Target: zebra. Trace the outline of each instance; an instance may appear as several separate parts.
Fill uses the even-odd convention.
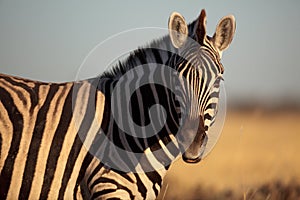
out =
[[[126,60],[121,62],[112,69],[95,78],[65,83],[52,83],[30,80],[0,73],[0,199],[119,199],[155,199],[159,194],[165,174],[175,158],[181,155],[186,163],[198,163],[201,159],[208,139],[207,132],[214,122],[217,111],[220,84],[224,70],[220,60],[223,52],[231,44],[235,31],[235,19],[231,14],[221,19],[212,38],[206,35],[206,13],[203,9],[198,18],[188,25],[183,16],[177,12],[171,13],[168,24],[169,34],[151,43],[132,52]],[[118,84],[128,71],[135,69],[142,65],[146,66],[141,73],[149,80],[149,74],[160,77],[167,83],[173,84],[178,96],[172,91],[162,85],[151,83],[144,85],[132,93],[130,100],[131,117],[137,125],[146,126],[152,119],[147,112],[155,103],[164,106],[165,113],[157,113],[157,119],[167,117],[164,126],[150,137],[136,137],[125,132],[116,121],[117,116],[113,116],[113,108],[118,112],[123,112],[123,103],[120,98],[127,98],[125,84],[131,85],[134,79]],[[120,155],[104,142],[103,138],[107,139],[119,148],[130,153]],[[114,92],[117,87],[125,96],[113,99]],[[133,129],[126,119],[121,118],[123,125]],[[167,65],[172,71],[166,71],[159,65]],[[179,78],[173,83],[174,70]],[[131,157],[130,152],[139,153],[137,157]],[[105,162],[98,157],[106,158]]]

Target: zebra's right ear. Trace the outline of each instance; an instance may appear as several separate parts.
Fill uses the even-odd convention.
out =
[[[180,14],[176,12],[174,12],[170,15],[169,19],[168,26],[170,38],[172,43],[175,48],[179,48],[183,46],[187,39],[188,33],[188,28],[185,20],[183,16]]]

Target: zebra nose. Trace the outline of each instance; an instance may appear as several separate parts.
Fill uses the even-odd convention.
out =
[[[188,149],[182,154],[182,158],[185,162],[190,163],[196,163],[200,162],[205,151],[206,146],[208,139],[206,133],[204,133],[200,142],[199,144],[199,141],[194,141]]]

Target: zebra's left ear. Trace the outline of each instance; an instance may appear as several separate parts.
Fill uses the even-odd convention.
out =
[[[216,31],[212,39],[212,41],[214,45],[219,51],[220,53],[229,47],[229,46],[232,41],[235,31],[236,28],[235,19],[233,15],[229,15],[224,17],[220,20],[220,21],[217,26]]]
[[[179,48],[183,46],[187,39],[188,33],[188,28],[185,20],[183,16],[180,14],[176,12],[174,12],[170,15],[168,25],[170,38],[172,43],[175,48]]]

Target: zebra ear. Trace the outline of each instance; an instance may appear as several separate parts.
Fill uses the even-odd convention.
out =
[[[195,33],[197,42],[201,44],[203,44],[206,37],[206,13],[204,9],[202,9],[199,18],[198,16],[198,21],[196,23]]]
[[[212,41],[214,45],[219,51],[220,53],[229,47],[229,46],[232,41],[235,31],[236,28],[235,19],[233,15],[229,15],[224,17],[220,20],[220,21],[217,26],[216,31],[212,39]]]
[[[183,46],[187,39],[188,32],[188,28],[185,20],[183,16],[180,14],[176,12],[174,12],[170,15],[168,25],[170,38],[172,43],[175,48],[179,48]]]

